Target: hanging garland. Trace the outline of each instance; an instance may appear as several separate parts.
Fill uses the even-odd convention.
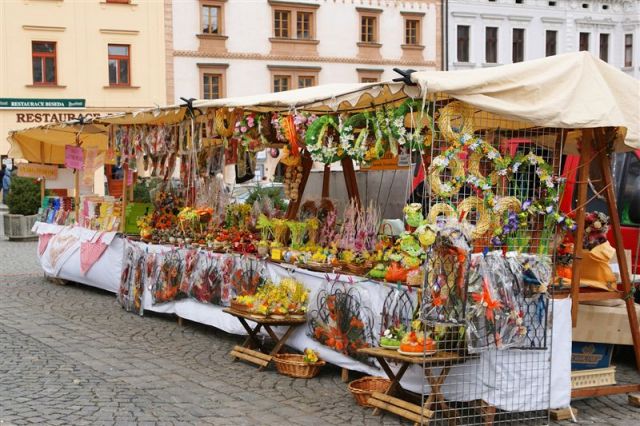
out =
[[[215,113],[215,129],[217,134],[221,137],[226,139],[232,137],[235,129],[235,123],[241,119],[243,113],[241,109],[237,108],[231,110],[227,108],[218,108]]]
[[[343,158],[345,153],[339,142],[339,137],[335,137],[339,134],[339,125],[337,119],[331,115],[325,115],[313,121],[306,132],[305,141],[306,148],[310,154],[313,160],[326,164],[330,164]]]

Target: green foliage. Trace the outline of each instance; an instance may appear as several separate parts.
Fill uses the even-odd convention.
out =
[[[154,189],[157,186],[158,182],[157,180],[147,179],[138,179],[134,186],[133,191],[133,201],[141,203],[150,203],[151,201],[150,191]]]
[[[32,215],[37,213],[40,206],[40,188],[34,179],[13,176],[11,180],[11,184],[7,198],[7,203],[10,214],[27,215]]]
[[[281,211],[285,211],[288,205],[283,196],[283,191],[282,187],[277,186],[271,187],[262,187],[258,186],[251,192],[245,202],[246,204],[253,205],[256,200],[261,199],[267,197],[271,199],[275,208]]]

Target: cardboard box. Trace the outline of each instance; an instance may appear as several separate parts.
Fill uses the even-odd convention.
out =
[[[613,350],[613,345],[611,344],[594,343],[586,342],[578,342],[574,341],[572,344],[571,367],[572,371],[578,370],[597,369],[608,368],[610,366]]]
[[[606,306],[590,305],[581,303],[578,310],[578,315],[577,326],[573,329],[572,340],[580,342],[605,343],[627,345],[633,345],[627,313],[626,306],[622,300],[619,300],[611,303],[619,303],[619,306]],[[636,311],[640,319],[640,305],[636,304]]]

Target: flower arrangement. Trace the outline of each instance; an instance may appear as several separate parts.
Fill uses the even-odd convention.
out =
[[[607,240],[606,234],[608,233],[610,225],[610,217],[604,213],[597,211],[586,213],[584,221],[585,230],[584,228],[583,247],[586,250],[590,250],[601,244],[606,242]]]
[[[291,249],[300,249],[303,245],[304,239],[307,228],[306,222],[292,221],[286,221],[286,224],[289,230],[291,243],[290,244]]]
[[[356,287],[352,286],[346,287],[337,280],[327,284],[327,288],[320,291],[316,302],[317,310],[310,313],[309,330],[311,337],[323,344],[336,351],[364,361],[365,357],[358,353],[359,348],[373,346],[373,334],[370,327],[373,322],[372,314],[369,309],[362,304],[361,298]]]
[[[250,299],[235,299],[244,305],[248,300],[253,306],[251,311],[259,315],[275,317],[284,317],[288,315],[298,316],[305,315],[307,308],[308,296],[308,292],[302,283],[292,278],[282,278],[278,284],[268,281],[258,288],[254,296]]]
[[[314,364],[318,362],[319,360],[317,353],[310,348],[305,348],[304,353],[303,361],[306,363],[310,364]]]

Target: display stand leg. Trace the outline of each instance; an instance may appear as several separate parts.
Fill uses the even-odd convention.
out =
[[[610,217],[614,243],[616,251],[625,302],[627,307],[628,319],[630,326],[634,349],[637,369],[640,371],[640,330],[638,322],[632,290],[632,286],[629,275],[629,270],[624,250],[624,245],[622,237],[620,220],[613,186],[614,182],[611,173],[610,159],[606,151],[607,147],[607,132],[603,129],[596,129],[596,137],[598,141],[598,162],[600,166],[600,170],[604,181],[605,195]]]
[[[80,170],[76,169],[74,173],[74,206],[75,220],[76,224],[79,223],[79,203],[80,181]]]
[[[127,192],[128,172],[129,170],[127,162],[123,166],[123,173],[124,171],[123,179],[122,196],[121,211],[121,215],[120,232],[124,233],[125,227],[126,214],[127,198],[128,190]]]
[[[580,270],[583,254],[582,244],[584,233],[584,222],[586,206],[587,188],[589,176],[589,169],[593,138],[593,129],[584,129],[582,133],[581,152],[579,166],[579,173],[577,205],[577,210],[576,221],[577,227],[574,248],[574,256],[572,268],[571,293],[572,303],[571,315],[573,328],[577,326],[577,321],[579,301],[580,279]]]
[[[350,200],[354,200],[357,206],[360,207],[360,201],[355,171],[353,164],[353,160],[349,157],[344,157],[341,161],[348,196]]]
[[[302,154],[302,165],[303,169],[302,173],[301,180],[298,190],[298,198],[294,201],[289,204],[286,216],[287,219],[291,220],[296,218],[306,186],[311,169],[313,165],[313,161],[310,155],[306,150]]]
[[[348,369],[343,367],[341,370],[341,378],[342,382],[347,383],[349,380],[349,371]]]
[[[330,175],[331,173],[330,165],[326,165],[324,166],[323,177],[322,194],[322,198],[328,198],[329,196]]]

